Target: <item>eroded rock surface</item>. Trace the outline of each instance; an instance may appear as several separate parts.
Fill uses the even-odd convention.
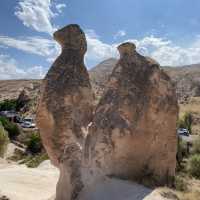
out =
[[[90,163],[91,170],[93,174],[102,174],[129,179],[140,179],[146,176],[150,179],[155,179],[156,183],[160,185],[168,183],[175,174],[176,158],[176,147],[177,143],[176,132],[176,124],[178,109],[175,90],[168,76],[163,71],[159,69],[159,65],[152,59],[144,57],[137,53],[135,45],[131,43],[124,43],[118,47],[120,54],[120,59],[113,71],[108,83],[108,87],[100,101],[99,105],[97,106],[92,125],[89,130],[89,135],[86,142],[85,157]]]
[[[17,100],[17,110],[24,111],[25,111],[29,108],[27,108],[28,106],[27,104],[31,101],[30,92],[26,89],[24,88],[19,95],[18,99]]]
[[[174,176],[176,163],[176,124],[178,109],[175,90],[169,78],[163,71],[159,69],[159,64],[149,58],[144,57],[137,53],[135,45],[131,43],[125,43],[119,46],[120,58],[109,79],[107,88],[93,114],[93,95],[89,79],[88,73],[84,65],[83,59],[87,48],[85,36],[83,32],[78,25],[70,25],[54,33],[54,37],[60,44],[62,48],[62,53],[55,61],[44,80],[41,91],[42,95],[38,107],[37,118],[38,126],[40,130],[44,145],[54,165],[58,167],[60,171],[60,177],[57,187],[56,200],[82,200],[85,190],[88,195],[94,186],[98,183],[106,181],[108,176],[114,176],[118,178],[134,179],[147,177],[156,181],[159,185],[168,183],[170,177]]]
[[[70,25],[61,29],[54,33],[55,40],[60,43],[62,50],[61,55],[56,59],[44,80],[41,90],[42,94],[38,108],[37,115],[37,123],[40,130],[44,145],[53,164],[60,168],[60,179],[57,188],[57,195],[56,199],[61,200],[75,199],[83,186],[80,176],[81,158],[81,153],[85,135],[85,130],[92,118],[93,102],[93,94],[89,80],[89,76],[84,64],[84,57],[87,47],[85,35],[78,25]]]

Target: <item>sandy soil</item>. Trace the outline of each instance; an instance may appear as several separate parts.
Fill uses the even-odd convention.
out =
[[[1,160],[0,163],[1,168],[0,169],[0,192],[2,195],[6,195],[8,197],[12,200],[46,200],[55,194],[56,183],[57,183],[59,173],[58,170],[51,166],[49,161],[45,163],[44,163],[39,167],[35,169],[31,169],[24,166],[15,165],[7,164]]]
[[[158,190],[156,190],[152,191],[152,190],[143,186],[132,182],[119,180],[117,179],[108,179],[110,178],[99,181],[99,183],[94,184],[92,188],[87,189],[82,192],[81,196],[81,200],[166,200],[161,195],[158,188]]]
[[[51,198],[55,195],[56,185],[59,174],[58,170],[51,165],[50,161],[46,161],[41,164],[38,168],[30,169],[23,165],[11,164],[0,158],[0,194],[5,195],[11,199],[9,200],[45,200],[49,199],[53,200],[55,198]],[[85,189],[80,196],[81,196],[81,200],[167,200],[160,195],[159,189],[153,191],[150,189],[132,182],[115,179],[106,178],[92,185],[92,187]]]

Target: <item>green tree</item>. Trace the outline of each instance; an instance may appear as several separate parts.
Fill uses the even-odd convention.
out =
[[[33,133],[30,137],[27,142],[27,151],[33,154],[37,154],[40,153],[43,147],[41,139],[39,134],[37,133]]]
[[[183,116],[183,117],[178,120],[177,125],[178,128],[183,128],[187,129],[190,133],[191,135],[192,131],[192,116],[190,112],[186,112]]]
[[[16,138],[20,133],[20,131],[18,127],[15,123],[10,122],[7,118],[3,117],[0,117],[0,121],[2,124],[4,128],[8,133],[8,135],[11,140],[15,140]]]
[[[17,101],[15,100],[5,100],[2,102],[0,102],[0,111],[7,111],[5,110],[9,111],[12,110],[16,110],[17,105]]]
[[[177,170],[180,170],[182,167],[182,165],[181,165],[183,161],[184,158],[188,156],[188,152],[187,143],[180,138],[182,137],[178,137],[177,148],[177,153],[176,157],[177,161]]]
[[[189,167],[188,169],[190,174],[196,178],[200,179],[200,155],[198,154],[194,154],[196,155],[192,155],[189,160],[188,167]]]

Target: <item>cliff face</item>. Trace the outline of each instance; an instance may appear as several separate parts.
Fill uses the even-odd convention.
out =
[[[131,178],[135,179],[145,177],[145,172],[150,174],[154,177],[158,177],[156,181],[159,185],[167,183],[170,177],[175,175],[176,159],[176,146],[177,142],[176,133],[176,124],[178,111],[178,107],[176,97],[175,90],[168,76],[161,70],[156,62],[149,58],[144,57],[137,53],[133,44],[129,43],[125,43],[118,47],[120,54],[120,59],[116,65],[108,81],[107,86],[97,106],[92,124],[89,130],[89,135],[86,141],[86,156],[90,160],[94,170],[104,174],[128,179]]]
[[[37,111],[37,124],[40,130],[43,142],[44,145],[52,162],[60,169],[60,178],[57,187],[57,199],[59,200],[76,199],[78,194],[83,186],[81,178],[81,152],[85,134],[84,130],[92,119],[93,103],[93,96],[88,73],[84,64],[84,57],[87,47],[85,35],[78,25],[70,25],[63,28],[54,33],[55,40],[59,42],[62,48],[62,53],[56,60],[47,74],[42,84],[41,93],[41,97],[39,101],[39,105]],[[66,187],[68,191],[64,191]]]

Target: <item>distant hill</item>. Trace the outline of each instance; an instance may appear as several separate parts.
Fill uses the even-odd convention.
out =
[[[25,88],[30,92],[31,98],[33,98],[37,96],[39,91],[41,80],[0,80],[0,101],[7,99],[17,99],[21,91]]]
[[[193,64],[195,65],[190,65],[179,67],[165,67],[163,68],[175,83],[177,92],[179,99],[183,98],[192,97],[199,97],[200,95],[200,64]]]
[[[102,93],[104,88],[106,87],[106,83],[108,79],[108,78],[112,72],[112,71],[118,60],[114,58],[110,58],[110,59],[104,61],[99,64],[90,70],[90,73],[89,71],[92,86],[96,94],[101,96]]]
[[[193,97],[200,96],[200,64],[193,65],[184,66],[176,67],[162,67],[171,78],[175,84],[177,89],[177,93],[180,101],[188,98],[186,97]],[[16,99],[23,88],[25,88],[29,91],[32,98],[35,98],[39,93],[40,85],[42,80],[2,80],[0,83],[0,101],[7,99]],[[106,86],[106,81],[107,83],[108,78],[117,62],[117,59],[113,58],[104,61],[99,64],[93,68],[89,71],[91,82],[96,94],[100,96],[102,94],[103,90]]]
[[[177,89],[177,93],[179,100],[184,100],[188,98],[189,97],[193,97],[200,96],[200,64],[194,64],[196,65],[191,65],[175,67],[162,67],[165,72],[170,76],[172,80],[175,84]],[[95,67],[90,70],[90,75],[93,87],[97,90],[97,94],[101,94],[103,90],[104,87],[105,89],[106,82],[113,69],[117,62],[117,59],[115,59],[111,58],[102,62]]]

